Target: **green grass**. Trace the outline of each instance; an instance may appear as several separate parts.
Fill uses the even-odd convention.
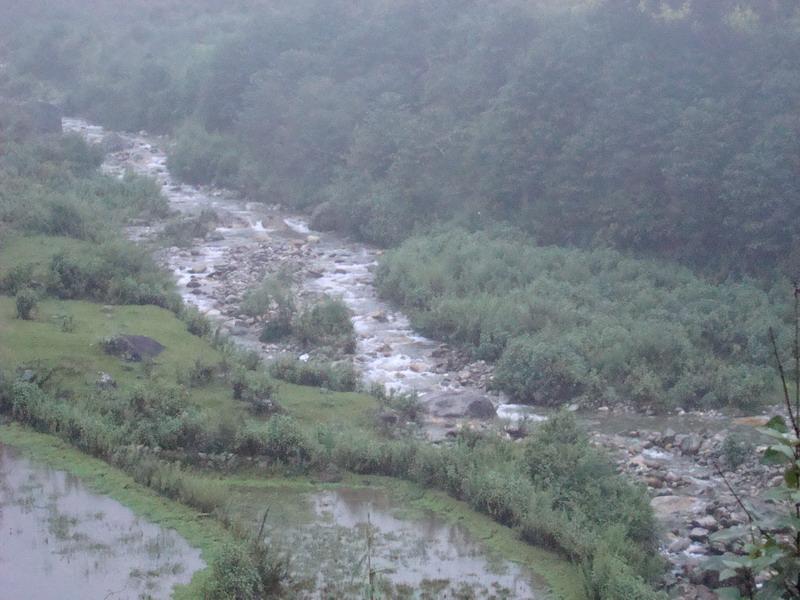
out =
[[[146,379],[144,364],[126,362],[105,353],[99,343],[102,338],[122,333],[149,336],[161,343],[166,348],[154,361],[151,378],[174,384],[179,373],[186,373],[198,359],[214,365],[222,360],[222,355],[207,342],[189,333],[184,323],[168,310],[150,306],[106,306],[84,301],[64,301],[49,299],[40,302],[34,321],[17,320],[13,297],[0,296],[0,364],[12,369],[25,366],[40,370],[55,370],[47,385],[76,394],[88,393],[94,387],[98,372],[108,372],[116,380],[120,389],[132,388]],[[344,423],[368,426],[372,412],[377,406],[375,399],[365,394],[332,392],[281,382],[278,395],[280,405],[303,424]],[[215,381],[207,385],[190,389],[190,399],[198,405],[215,411],[240,413],[244,411],[244,404],[233,400],[230,388],[221,381]],[[76,325],[73,333],[61,331],[60,315],[71,315]]]
[[[370,426],[373,413],[378,405],[374,398],[366,394],[351,392],[334,392],[311,387],[279,382],[278,401],[281,407],[303,424],[312,425],[322,423],[332,425],[339,424],[352,425],[366,427]]]
[[[0,239],[0,280],[15,266],[30,264],[34,266],[34,276],[41,281],[53,256],[62,252],[70,252],[78,255],[89,254],[94,247],[94,244],[68,237],[40,235],[24,235],[12,232],[4,239]]]
[[[79,397],[93,390],[99,371],[110,373],[123,391],[151,378],[174,384],[199,359],[208,365],[220,362],[224,357],[205,340],[189,334],[184,323],[170,311],[152,306],[107,306],[85,301],[41,300],[32,321],[17,320],[14,298],[0,295],[0,363],[5,371],[27,366],[41,372],[54,371],[46,386],[58,391],[67,391]],[[583,597],[575,567],[555,555],[522,542],[511,529],[502,526],[442,493],[429,491],[413,484],[388,478],[345,475],[339,484],[320,483],[311,477],[268,477],[243,473],[222,477],[206,475],[229,489],[233,509],[245,519],[256,521],[270,505],[271,520],[290,533],[292,527],[309,523],[314,518],[308,501],[309,495],[338,485],[350,487],[368,486],[386,490],[405,517],[412,519],[431,511],[444,518],[461,524],[486,545],[489,555],[515,561],[540,575],[558,598],[577,599]],[[219,523],[139,485],[121,471],[76,450],[56,438],[13,425],[0,427],[0,442],[12,445],[34,458],[79,476],[91,489],[120,501],[148,520],[176,530],[192,544],[200,548],[207,562],[213,559],[216,549],[231,536]],[[377,401],[367,394],[334,392],[279,381],[278,401],[284,411],[306,427],[341,424],[370,430]],[[5,268],[29,262],[44,268],[54,253],[67,248],[82,252],[82,243],[64,238],[32,237],[10,237],[0,249],[0,263]],[[126,362],[103,352],[100,339],[117,334],[133,334],[153,337],[166,348],[156,359],[149,374],[143,364]],[[189,391],[191,401],[217,415],[246,415],[245,405],[233,399],[230,387],[220,380]],[[208,571],[197,572],[189,586],[177,589],[174,597],[180,600],[197,597]],[[74,323],[74,332],[63,332],[60,317],[69,314]]]
[[[219,362],[221,354],[188,332],[185,325],[169,311],[153,306],[105,306],[84,301],[63,301],[48,299],[40,302],[34,320],[26,321],[15,318],[16,311],[13,298],[0,296],[0,363],[11,368],[28,366],[39,369],[56,369],[50,382],[60,388],[68,389],[77,394],[91,390],[100,371],[107,372],[113,376],[121,389],[132,387],[145,378],[144,364],[126,362],[105,353],[100,343],[100,339],[117,334],[132,334],[149,336],[161,343],[166,348],[154,361],[152,376],[158,379],[174,381],[178,373],[187,371],[200,356],[207,362]],[[74,321],[74,331],[70,333],[61,331],[60,315],[70,315]],[[211,390],[205,390],[198,399],[204,403],[210,401],[205,395]]]
[[[108,496],[127,506],[142,518],[166,528],[172,528],[194,546],[200,549],[203,560],[208,564],[214,559],[219,548],[233,539],[221,524],[179,503],[166,499],[150,489],[135,482],[130,476],[100,460],[82,453],[55,437],[38,433],[14,424],[0,425],[0,442],[14,447],[32,459],[46,463],[50,467],[65,471],[78,477],[94,492]],[[201,597],[201,589],[210,570],[205,569],[195,573],[189,585],[176,587],[173,594],[174,600],[192,600]]]

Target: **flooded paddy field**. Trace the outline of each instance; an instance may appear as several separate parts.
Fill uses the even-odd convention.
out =
[[[528,562],[545,558],[536,568],[546,568],[544,562],[558,560],[542,551],[528,547],[519,554],[520,563],[510,561],[488,542],[492,538],[513,537],[513,532],[495,524],[486,530],[467,525],[439,510],[435,511],[409,493],[411,486],[382,487],[382,478],[370,478],[339,485],[256,485],[243,484],[233,487],[234,502],[241,517],[257,527],[260,517],[267,511],[265,535],[277,547],[288,553],[293,576],[298,583],[300,598],[364,598],[371,582],[381,598],[509,598],[530,599],[551,597],[547,585],[536,575]]]
[[[17,599],[28,598],[40,600],[77,598],[95,598],[121,600],[145,598],[170,598],[175,585],[189,583],[194,572],[205,567],[199,550],[192,547],[174,531],[142,520],[129,509],[115,500],[92,492],[76,477],[28,459],[12,447],[0,443],[0,570],[2,583],[0,598]]]

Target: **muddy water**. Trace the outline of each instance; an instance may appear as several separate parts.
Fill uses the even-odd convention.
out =
[[[32,462],[22,457],[12,448],[0,444],[0,598],[48,600],[79,599],[107,599],[170,598],[173,586],[188,583],[194,572],[205,567],[199,552],[173,531],[140,520],[128,508],[109,498],[89,492],[77,478]]]
[[[544,592],[548,588],[526,568],[496,556],[462,526],[450,522],[427,510],[402,510],[399,501],[384,490],[372,487],[340,487],[314,493],[295,493],[255,490],[237,497],[237,504],[251,519],[269,505],[266,536],[276,546],[290,549],[290,564],[300,588],[298,598],[362,598],[369,581],[368,570],[373,569],[374,584],[380,591],[378,598],[503,598],[530,599],[550,597]]]

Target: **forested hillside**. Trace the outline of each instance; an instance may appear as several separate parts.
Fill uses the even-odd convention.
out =
[[[52,11],[53,2],[6,5],[5,94],[24,94],[42,86],[72,112],[84,114],[117,128],[178,132],[172,167],[190,181],[211,181],[235,186],[264,201],[318,209],[316,226],[342,228],[380,244],[396,244],[433,220],[454,218],[473,226],[491,219],[512,221],[540,244],[604,246],[677,260],[721,274],[748,272],[763,275],[776,267],[793,272],[800,250],[792,229],[800,214],[800,114],[800,18],[793,0],[534,2],[525,0],[360,2],[321,0],[232,3],[221,9],[204,2],[113,3],[97,0]],[[21,13],[42,15],[35,26],[15,27]]]

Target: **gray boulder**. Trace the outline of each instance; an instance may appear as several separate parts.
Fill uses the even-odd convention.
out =
[[[446,418],[465,418],[490,419],[496,417],[496,410],[490,399],[479,392],[471,391],[449,391],[432,394],[424,399],[430,414],[435,417]]]

